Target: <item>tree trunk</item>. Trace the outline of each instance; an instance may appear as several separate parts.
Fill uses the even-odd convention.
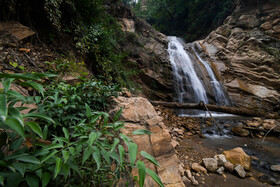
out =
[[[172,108],[189,109],[195,109],[206,110],[205,105],[210,111],[214,111],[232,114],[243,116],[252,117],[264,117],[275,118],[278,116],[274,114],[269,114],[267,113],[250,110],[241,108],[232,107],[224,106],[220,106],[208,104],[204,104],[203,102],[196,104],[198,103],[185,103],[171,102],[153,101],[149,101],[154,105],[160,105],[166,107]]]

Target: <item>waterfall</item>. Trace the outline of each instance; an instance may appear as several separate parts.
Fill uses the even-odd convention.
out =
[[[217,82],[216,76],[215,76],[213,71],[211,67],[208,62],[204,61],[197,52],[194,48],[192,48],[200,62],[203,64],[211,80],[211,87],[213,90],[215,99],[218,105],[230,105],[228,100],[225,94],[222,86],[218,80]]]
[[[195,71],[193,63],[190,58],[186,51],[185,51],[183,46],[183,42],[176,37],[171,36],[173,37],[169,37],[170,42],[169,43],[168,47],[168,51],[170,58],[171,66],[172,64],[175,92],[175,99],[179,102],[183,103],[184,102],[194,102],[199,103],[197,102],[203,101],[204,103],[208,103],[208,101],[205,89],[201,81],[198,77]]]
[[[195,55],[205,69],[211,81],[210,90],[212,90],[214,98],[215,98],[216,104],[221,105],[230,105],[230,103],[226,96],[226,95],[221,84],[217,79],[209,63],[201,58],[197,51],[192,47],[194,54],[190,53],[184,49],[184,42],[174,36],[170,36],[169,39],[168,51],[173,72],[174,85],[175,93],[175,101],[182,103],[194,103],[192,102],[198,103],[201,101],[208,104],[208,99],[204,85],[206,84],[200,80],[195,70],[194,65],[198,63],[196,58],[190,58]],[[186,110],[178,110],[179,115],[186,115]]]

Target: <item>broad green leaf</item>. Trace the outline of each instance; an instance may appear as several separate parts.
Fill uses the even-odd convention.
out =
[[[39,178],[37,176],[33,175],[30,175],[30,174],[26,176],[26,180],[28,185],[30,186],[28,187],[39,187]]]
[[[22,177],[20,173],[10,173],[12,172],[8,173],[7,178],[7,184],[6,182],[5,187],[7,186],[8,187],[14,187],[18,186],[22,179]]]
[[[118,147],[120,158],[120,166],[122,166],[124,159],[124,153],[125,153],[124,149],[122,145],[119,145]]]
[[[137,161],[137,164],[136,165],[138,169],[139,179],[139,186],[142,187],[144,186],[145,179],[146,173],[146,169],[145,165],[143,161]]]
[[[79,168],[77,164],[69,160],[68,159],[67,165],[68,163],[69,167],[75,171],[81,176],[81,173]]]
[[[69,149],[69,151],[73,157],[75,154],[75,149],[72,147],[67,148]]]
[[[5,123],[14,130],[20,135],[24,138],[25,138],[25,135],[24,128],[18,119],[14,118],[9,118],[7,119],[6,119]]]
[[[91,132],[89,136],[89,146],[92,146],[93,142],[97,139],[97,136],[98,134],[94,132]]]
[[[111,152],[112,152],[120,141],[119,139],[115,138],[114,137],[114,142],[112,148],[111,147]]]
[[[25,162],[36,164],[39,164],[40,163],[38,159],[36,157],[32,156],[19,156],[21,157],[17,157],[16,160],[20,161]]]
[[[132,142],[132,139],[125,135],[121,133],[120,136],[122,138],[126,144],[127,145],[130,143],[128,142]]]
[[[18,162],[14,162],[12,165],[16,170],[20,172],[22,176],[24,176],[26,169],[26,164],[24,163]]]
[[[6,120],[8,114],[7,105],[7,99],[6,94],[0,94],[0,123],[1,121],[5,121],[5,118]]]
[[[66,177],[70,176],[70,168],[68,164],[63,164],[61,172],[61,175],[64,175]]]
[[[43,138],[43,133],[41,127],[38,125],[39,124],[33,121],[29,122],[27,122],[26,125],[31,128],[33,132],[34,132],[42,138]]]
[[[43,139],[46,140],[47,140],[48,136],[48,127],[46,124],[43,130]]]
[[[83,165],[84,163],[89,157],[92,153],[93,151],[92,147],[87,147],[84,152],[83,154],[82,163]]]
[[[139,129],[132,132],[133,135],[145,135],[143,134],[149,135],[154,134],[148,130],[144,129]]]
[[[101,117],[101,114],[97,114],[99,115],[94,115],[91,119],[90,123],[93,124]]]
[[[68,139],[69,139],[69,132],[68,131],[64,126],[63,129],[62,129],[64,133],[65,138]]]
[[[56,158],[56,162],[54,174],[54,179],[55,179],[57,175],[58,175],[60,171],[62,166],[62,162],[61,158],[57,157]]]
[[[64,158],[64,163],[66,163],[70,155],[70,153],[68,151],[62,150],[63,160]]]
[[[13,78],[17,79],[30,80],[39,80],[41,79],[37,76],[31,73],[18,73],[12,74],[4,73],[0,73],[0,78]]]
[[[113,120],[114,122],[118,120],[122,112],[123,108],[122,106],[119,111],[118,109],[118,111],[115,115]]]
[[[36,82],[32,81],[26,81],[19,84],[21,84],[21,85],[34,88],[36,90],[42,94],[43,95],[44,95],[44,91],[45,91],[42,85]]]
[[[13,117],[16,118],[21,122],[22,126],[24,126],[23,117],[19,110],[17,108],[13,107],[8,107],[8,114]]]
[[[24,114],[23,117],[28,118],[34,119],[37,118],[45,120],[50,122],[55,123],[53,119],[43,114],[37,113],[27,113],[29,114]]]
[[[58,151],[57,150],[53,150],[53,151],[49,153],[45,156],[43,157],[40,163],[41,163],[41,164],[49,159],[55,155]]]
[[[63,148],[63,144],[52,144],[44,147],[46,148],[44,149],[52,149]]]
[[[43,78],[58,77],[57,76],[56,74],[46,73],[33,73],[33,75],[39,77],[40,79]]]
[[[134,166],[135,160],[136,160],[137,152],[137,144],[135,143],[129,143],[128,145],[128,149],[130,161],[131,168],[135,167]]]
[[[87,118],[90,118],[92,114],[90,107],[86,104],[85,103],[86,110],[86,114]]]
[[[36,169],[35,173],[39,178],[40,180],[42,177],[42,171],[43,173],[42,169]],[[38,165],[37,167],[39,168],[42,167]],[[35,167],[36,167],[36,166],[35,165]],[[35,169],[35,168],[34,167],[34,169]]]
[[[120,162],[118,154],[114,151],[112,152],[110,152],[110,157],[112,158],[119,163]]]
[[[20,137],[16,139],[10,144],[10,150],[13,151],[17,150],[23,143],[24,139],[23,137]]]
[[[161,187],[165,187],[164,186],[161,180],[155,172],[147,168],[146,169],[147,174],[151,176],[154,181]]]
[[[11,84],[13,80],[14,79],[8,78],[6,78],[3,82],[2,80],[2,85],[3,83],[5,94],[10,88]]]
[[[145,151],[141,151],[140,154],[148,160],[159,167],[160,167],[160,166],[155,158],[146,152]]]
[[[97,165],[97,170],[95,171],[98,171],[100,169],[101,165],[101,157],[100,152],[93,152],[93,154],[92,154],[95,161]]]
[[[26,99],[26,97],[19,93],[13,90],[8,90],[7,93],[7,95],[13,96],[17,98],[22,101],[25,101]]]
[[[48,184],[50,180],[51,176],[52,175],[48,172],[44,172],[42,176],[42,187],[46,187]]]

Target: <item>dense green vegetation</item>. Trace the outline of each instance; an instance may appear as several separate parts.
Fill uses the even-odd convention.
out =
[[[122,31],[120,26],[115,18],[112,17],[106,8],[109,5],[114,3],[109,0],[108,1],[100,0],[85,0],[81,1],[71,0],[45,0],[41,1],[33,0],[28,0],[23,3],[19,0],[5,1],[6,0],[0,2],[0,20],[15,20],[19,21],[25,25],[30,26],[39,33],[40,38],[45,42],[58,47],[59,48],[72,46],[78,54],[84,58],[88,68],[94,73],[92,75],[101,77],[108,82],[118,83],[129,88],[133,86],[131,78],[135,73],[133,64],[126,59],[126,54],[121,48],[119,44],[126,41],[126,33]],[[64,49],[59,49],[63,54],[68,52]]]
[[[100,112],[97,110],[104,110],[112,95],[116,96],[119,91],[118,87],[109,85],[104,82],[82,78],[76,85],[70,85],[64,82],[57,81],[56,75],[44,73],[4,74],[0,73],[0,77],[4,89],[0,90],[0,185],[5,186],[29,186],[33,187],[50,185],[55,186],[63,184],[65,186],[97,186],[101,185],[111,186],[117,182],[121,177],[125,175],[129,176],[133,168],[137,166],[139,173],[139,179],[135,178],[134,182],[138,183],[142,187],[147,172],[160,186],[163,186],[157,175],[152,171],[146,168],[143,162],[135,160],[138,154],[137,150],[137,146],[128,135],[123,134],[120,130],[125,126],[124,122],[118,121],[119,116],[121,115],[122,109],[117,112],[114,117],[110,118],[109,114],[105,112]],[[28,96],[23,95],[19,92],[12,90],[11,87],[14,82],[24,87],[29,87],[37,91],[34,96]],[[146,152],[142,151],[140,155],[159,167],[159,165],[156,160]],[[137,130],[132,133],[138,135],[145,134],[150,134],[150,132],[145,130]],[[124,145],[128,147],[128,152],[125,152]],[[31,108],[27,104],[34,104]],[[40,81],[44,79],[44,84]]]
[[[192,41],[196,39],[200,39],[208,34],[216,27],[220,25],[223,21],[233,10],[233,0],[191,0],[187,1],[183,0],[148,0],[143,3],[141,3],[145,1],[139,0],[137,4],[133,1],[124,0],[124,2],[134,8],[136,14],[146,20],[157,29],[167,35],[173,35],[180,36],[184,37],[187,41]]]

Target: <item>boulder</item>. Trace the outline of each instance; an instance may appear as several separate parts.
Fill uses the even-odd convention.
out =
[[[218,167],[218,163],[216,159],[212,158],[204,158],[203,161],[203,163],[208,171],[213,172],[215,172],[216,171]]]
[[[242,125],[240,124],[239,124],[235,126],[231,129],[233,133],[239,136],[245,137],[249,135],[250,133],[248,130],[244,129]]]
[[[218,163],[218,166],[223,166],[225,162],[226,163],[227,162],[226,157],[222,154],[218,154],[220,155],[216,155],[215,154],[214,159],[216,159]]]
[[[217,170],[216,172],[221,175],[224,173],[225,168],[223,166],[218,169]]]
[[[233,172],[235,167],[234,166],[231,162],[225,162],[224,165],[224,169],[225,167],[226,171]]]
[[[162,181],[165,186],[183,187],[184,185],[179,171],[179,167],[182,170],[182,166],[180,167],[179,161],[176,154],[174,149],[171,143],[171,137],[168,130],[163,123],[161,117],[157,113],[154,108],[148,100],[144,98],[140,97],[119,97],[117,98],[113,98],[113,102],[111,106],[112,107],[109,113],[112,117],[120,108],[123,108],[120,120],[124,121],[126,125],[122,132],[130,136],[134,142],[138,145],[138,152],[145,151],[151,155],[157,160],[161,167],[156,169],[155,166],[145,159],[143,160],[145,163],[147,168],[151,169],[156,172]],[[133,130],[143,129],[151,131],[154,134],[148,135],[132,135]],[[145,186],[156,186],[156,184],[148,175],[145,181]],[[133,176],[138,175],[137,169],[133,170]]]
[[[273,172],[274,171],[280,172],[280,165],[271,165],[270,168]]]
[[[242,148],[238,147],[233,149],[232,149],[228,151],[224,151],[223,153],[228,161],[235,165],[239,164],[246,170],[250,170],[251,168],[251,157],[246,154]]]
[[[207,172],[207,170],[199,164],[197,163],[193,163],[191,167],[193,170],[199,173],[203,173],[206,174]]]
[[[238,163],[234,169],[237,173],[239,177],[244,178],[246,177],[246,173],[242,166],[239,164]]]
[[[257,128],[258,127],[263,123],[262,119],[260,118],[254,117],[252,121],[248,120],[246,122],[247,125],[253,127]]]
[[[276,120],[272,119],[267,119],[263,121],[263,125],[262,125],[265,130],[269,130],[273,128],[276,124]]]

